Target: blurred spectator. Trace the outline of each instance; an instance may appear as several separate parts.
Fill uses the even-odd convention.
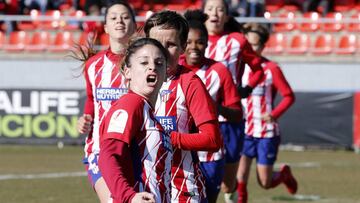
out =
[[[265,6],[265,1],[263,0],[247,0],[248,4],[248,17],[262,17],[264,16]]]
[[[265,9],[265,1],[263,0],[227,0],[230,7],[230,11],[231,15],[235,16],[246,17],[263,17],[263,16]]]
[[[101,16],[101,12],[102,4],[100,0],[87,0],[85,4],[85,11],[88,16]],[[96,21],[87,21],[82,24],[83,31],[86,32],[92,32],[99,37],[103,32],[104,34],[104,30],[102,22]]]
[[[18,14],[19,10],[17,9],[19,8],[17,0],[0,0],[0,14],[9,15],[14,15]],[[8,34],[14,30],[16,26],[16,22],[6,21],[4,22],[0,22],[0,30],[5,30],[7,34]]]
[[[321,16],[326,16],[326,14],[333,11],[334,9],[334,1],[332,0],[308,0],[306,1],[305,1],[303,5],[304,5],[303,10],[305,12],[313,11],[317,11],[321,13],[323,15]]]
[[[0,0],[0,14],[10,15],[14,15],[18,13],[18,1],[16,0]]]
[[[47,9],[48,0],[20,0],[21,9],[21,13],[24,14],[29,14],[32,9],[40,10],[41,13],[45,13]]]
[[[52,1],[48,1],[47,8],[47,9],[52,10],[60,10],[61,6],[66,5],[70,5],[67,3],[70,3],[66,0],[50,0]]]

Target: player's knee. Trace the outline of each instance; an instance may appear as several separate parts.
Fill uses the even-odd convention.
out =
[[[271,187],[271,180],[267,179],[260,179],[259,182],[260,186],[264,189],[270,189]]]

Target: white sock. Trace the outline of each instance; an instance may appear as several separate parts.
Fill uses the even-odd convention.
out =
[[[237,203],[238,195],[237,191],[236,191],[232,193],[224,193],[224,197],[225,203]]]

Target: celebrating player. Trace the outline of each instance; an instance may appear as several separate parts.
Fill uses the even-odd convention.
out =
[[[82,58],[86,62],[84,72],[86,83],[87,98],[84,109],[84,114],[79,118],[78,125],[78,131],[81,133],[89,133],[85,142],[85,155],[84,162],[86,165],[89,179],[99,198],[102,203],[107,203],[110,196],[109,190],[106,185],[98,168],[98,155],[100,150],[99,145],[99,127],[112,104],[123,94],[127,92],[125,81],[119,70],[119,63],[124,50],[124,47],[127,43],[129,38],[136,30],[135,16],[130,6],[126,3],[122,1],[114,1],[107,6],[105,14],[105,23],[104,28],[109,37],[110,49],[98,53],[87,60]]]
[[[172,189],[171,194],[172,202],[206,202],[203,176],[199,167],[197,154],[189,150],[200,151],[198,150],[216,151],[220,148],[222,141],[220,136],[215,107],[205,87],[202,82],[193,72],[186,69],[178,64],[179,56],[184,52],[186,45],[189,28],[186,20],[180,15],[172,11],[162,11],[153,15],[146,21],[144,29],[146,36],[159,40],[170,53],[170,57],[167,72],[167,79],[162,86],[160,92],[156,105],[156,115],[166,131],[171,132],[171,140],[175,148],[174,150],[171,174],[172,178]]]
[[[225,0],[206,0],[203,7],[204,13],[206,13],[209,17],[205,23],[209,36],[208,45],[204,56],[223,63],[230,71],[234,81],[238,88],[239,93],[242,98],[244,98],[248,96],[259,81],[263,74],[260,64],[260,59],[252,49],[251,46],[243,35],[237,32],[229,32],[224,29],[225,24],[229,18],[229,11],[228,6]],[[225,158],[226,162],[225,167],[225,174],[222,186],[222,189],[225,194],[225,202],[234,202],[237,196],[232,193],[236,192],[236,187],[237,183],[236,178],[236,172],[238,167],[242,145],[244,120],[235,125],[232,123],[224,123],[222,126],[222,130],[224,138],[225,148]],[[241,80],[245,63],[251,67],[252,72],[252,76],[247,86],[241,87]]]
[[[237,93],[236,87],[232,79],[231,73],[229,71],[222,63],[204,57],[208,39],[208,34],[204,24],[208,16],[198,9],[194,11],[187,11],[184,15],[188,22],[190,28],[184,57],[181,57],[180,64],[196,73],[201,78],[214,102],[218,106],[220,127],[221,129],[222,123],[231,120],[236,122],[242,119],[242,115],[240,103],[240,98]],[[206,190],[208,201],[209,203],[216,202],[223,177],[225,160],[224,162],[223,149],[218,152],[214,153],[204,151],[198,152],[201,168],[206,180]]]
[[[238,172],[239,188],[238,186],[239,203],[246,203],[248,197],[246,188],[249,176],[251,164],[253,158],[257,158],[257,176],[260,186],[266,189],[275,187],[281,183],[284,183],[291,194],[295,194],[297,190],[297,181],[293,178],[289,165],[282,165],[280,172],[273,172],[273,166],[276,160],[278,151],[278,147],[280,143],[280,136],[277,122],[276,121],[293,103],[295,99],[293,92],[277,64],[263,57],[262,58],[262,65],[265,75],[257,86],[253,90],[250,96],[242,101],[245,108],[246,119],[244,144]],[[264,48],[265,44],[269,37],[269,33],[266,28],[258,24],[250,24],[245,26],[245,31],[247,39],[259,56]],[[246,66],[242,82],[243,86],[248,84],[251,71]],[[280,103],[274,107],[274,99],[278,91],[283,97]]]
[[[124,203],[147,202],[170,202],[170,174],[172,154],[170,137],[165,133],[153,114],[153,110],[160,87],[165,79],[168,54],[167,50],[156,40],[149,38],[142,38],[131,43],[125,54],[122,66],[124,76],[129,82],[129,93],[123,96],[113,104],[101,126],[101,149],[99,159],[99,166],[105,180],[111,192],[111,196],[114,202]]]

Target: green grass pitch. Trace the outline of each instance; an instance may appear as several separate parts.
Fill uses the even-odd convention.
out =
[[[84,174],[84,167],[81,161],[83,155],[82,146],[66,146],[62,149],[52,146],[34,146],[0,145],[0,202],[5,203],[41,203],[56,202],[93,203],[98,202],[96,195],[88,183],[87,178]],[[319,151],[304,151],[300,152],[286,151],[280,151],[277,163],[289,163],[292,167],[293,173],[297,177],[299,184],[298,196],[293,197],[287,193],[283,185],[271,190],[264,190],[259,187],[255,179],[255,166],[252,167],[251,176],[249,186],[249,202],[260,203],[310,202],[331,203],[360,203],[360,155],[349,151]],[[217,202],[223,203],[221,194]]]

